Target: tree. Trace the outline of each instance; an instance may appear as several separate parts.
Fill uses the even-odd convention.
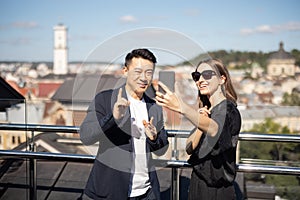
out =
[[[300,106],[300,94],[297,90],[293,90],[291,94],[285,93],[284,92],[282,103],[282,105],[295,106]]]
[[[291,133],[287,126],[282,126],[278,123],[274,122],[272,118],[266,118],[264,122],[259,124],[255,124],[251,130],[249,131],[254,132],[262,133],[277,134],[287,134]],[[295,144],[285,144],[281,142],[275,142],[273,143],[268,144],[270,145],[263,144],[266,145],[264,149],[268,148],[269,152],[270,158],[274,160],[285,160],[290,156],[287,154],[291,153],[289,151],[295,148]]]
[[[264,159],[298,161],[299,159],[300,145],[292,143],[285,144],[281,142],[277,142],[273,143],[269,142],[250,142],[242,141],[240,147],[241,157],[247,156],[248,158],[252,156],[252,158]],[[270,175],[262,176],[264,177],[263,181],[256,173],[256,176],[251,174],[249,175],[247,174],[246,178],[256,182],[258,180],[270,185],[275,185],[276,189],[276,194],[284,198],[291,199],[300,200],[299,183],[297,176]],[[266,133],[275,134],[289,134],[290,132],[287,126],[282,126],[275,122],[271,118],[267,118],[263,123],[257,124],[254,125],[250,132],[254,132],[268,134]]]

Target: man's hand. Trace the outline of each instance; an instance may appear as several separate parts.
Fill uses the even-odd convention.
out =
[[[130,105],[130,102],[126,99],[122,97],[122,88],[120,88],[118,94],[116,103],[114,105],[113,110],[113,114],[114,118],[118,120],[119,119],[123,117],[124,117],[124,115],[128,106]]]
[[[143,124],[145,128],[145,132],[147,136],[148,138],[149,136],[149,139],[153,141],[154,140],[156,139],[157,135],[156,127],[153,124],[153,118],[152,116],[149,122],[148,122],[145,120],[143,120]]]

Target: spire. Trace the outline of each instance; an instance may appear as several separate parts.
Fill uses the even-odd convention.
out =
[[[284,45],[282,41],[281,40],[280,45],[279,51],[284,51],[283,46]]]

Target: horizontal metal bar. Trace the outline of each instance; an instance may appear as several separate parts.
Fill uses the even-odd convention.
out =
[[[190,132],[189,130],[167,130],[167,133],[169,137],[178,137],[187,138],[189,136]]]
[[[51,125],[29,124],[18,124],[0,123],[0,130],[12,130],[23,131],[27,130],[28,131],[49,132],[55,132],[74,133],[78,133],[79,131],[79,127],[77,126],[63,126]],[[239,135],[239,140],[244,141],[254,141],[275,142],[287,142],[300,143],[300,135],[292,134],[266,134],[250,132],[241,132]],[[167,133],[169,137],[188,137],[190,133],[190,131],[186,130],[167,130]]]
[[[256,173],[269,174],[288,175],[300,175],[300,167],[281,166],[269,165],[256,165],[250,164],[252,165],[246,164],[237,164],[237,169],[239,172]],[[192,167],[190,164],[185,161],[173,160],[175,161],[172,160],[168,161],[167,162],[167,167],[177,168],[186,167]]]
[[[4,123],[0,123],[0,130],[8,130],[25,131],[29,131],[48,132],[57,132],[74,133],[78,133],[79,131],[79,127],[75,126],[61,126],[53,125],[35,124],[15,124],[9,123],[11,124]]]
[[[67,154],[40,152],[16,151],[8,150],[0,150],[1,159],[10,158],[23,158],[21,159],[27,158],[44,160],[61,161],[79,162],[86,163],[90,163],[94,162],[95,156],[89,155]],[[300,167],[280,166],[261,165],[245,164],[238,164],[236,169],[240,172],[255,173],[271,174],[288,175],[300,175]],[[166,167],[171,168],[192,167],[188,162],[179,160],[157,160],[161,162],[166,162]]]
[[[177,160],[168,160],[167,162],[167,166],[170,167],[174,168],[187,167],[191,167],[191,166],[187,161]]]
[[[293,161],[283,160],[285,161],[277,160],[269,160],[259,159],[245,158],[241,158],[240,161],[240,163],[247,164],[257,164],[272,165],[291,166],[299,166],[300,168],[300,161]]]
[[[49,132],[59,132],[74,133],[78,133],[80,129],[80,127],[78,126],[62,126],[54,125],[34,124],[25,124],[5,123],[0,123],[0,130],[9,130],[26,131],[24,130],[30,131]],[[167,130],[169,136],[177,136],[181,135],[184,136],[188,136],[190,132],[191,131],[185,130]]]
[[[253,141],[272,142],[289,142],[300,143],[300,135],[292,134],[267,134],[257,133],[245,132],[241,132],[239,135],[239,140],[244,141]]]
[[[288,175],[300,175],[300,167],[281,166],[265,165],[256,165],[250,164],[252,165],[246,164],[238,164],[237,167],[238,171],[242,172],[255,173],[269,174]]]
[[[25,151],[5,150],[0,150],[0,153],[1,159],[6,158],[15,158],[15,157],[24,159],[39,159],[44,160],[61,161],[80,162],[85,162],[90,163],[94,162],[95,156],[90,155],[74,154],[51,153],[47,152],[37,152]]]

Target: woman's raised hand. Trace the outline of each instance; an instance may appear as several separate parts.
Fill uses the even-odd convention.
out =
[[[165,93],[164,95],[162,92],[157,91],[155,99],[158,105],[165,107],[176,112],[182,113],[180,112],[182,112],[181,104],[182,106],[182,100],[165,85],[162,82],[158,82],[158,84],[162,89]]]

